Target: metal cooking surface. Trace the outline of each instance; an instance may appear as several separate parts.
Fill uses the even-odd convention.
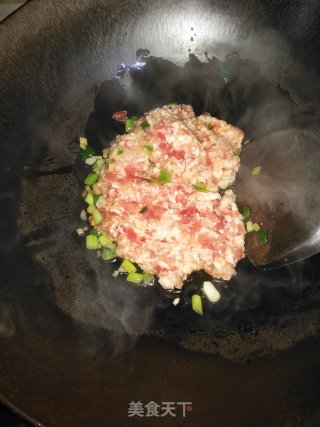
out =
[[[303,45],[303,36],[291,51],[289,41],[297,40],[292,28],[304,28],[313,37],[316,25],[311,16],[319,14],[317,3],[312,3],[307,10],[298,2],[286,11],[281,2],[248,2],[240,6],[235,2],[140,2],[71,1],[66,4],[58,0],[48,3],[40,0],[29,3],[15,16],[5,21],[0,39],[1,153],[1,214],[0,391],[4,397],[35,419],[54,426],[94,426],[106,419],[113,425],[128,425],[128,406],[130,401],[192,401],[193,411],[181,422],[185,425],[235,425],[315,425],[318,418],[319,390],[318,334],[320,321],[318,256],[279,272],[256,270],[245,260],[239,267],[239,274],[230,286],[220,285],[223,296],[220,303],[212,307],[207,303],[203,317],[196,316],[187,304],[176,308],[158,288],[145,289],[111,281],[111,264],[102,268],[97,259],[89,255],[73,231],[79,224],[83,171],[77,159],[77,137],[85,131],[97,146],[109,142],[113,132],[108,123],[109,113],[128,100],[123,94],[124,79],[115,80],[113,74],[120,64],[135,64],[135,51],[142,48],[150,50],[153,57],[135,78],[136,94],[131,101],[133,113],[177,96],[180,102],[191,102],[200,112],[208,109],[256,136],[291,126],[312,126],[318,117],[320,93],[315,71],[317,64],[317,41]],[[211,92],[204,95],[206,77],[226,68],[231,72],[211,79]],[[177,425],[177,419],[165,418],[166,425]],[[148,418],[140,418],[139,425],[150,425]],[[2,54],[9,39],[12,49]],[[208,62],[214,55],[219,61]],[[286,22],[280,31],[281,19]]]

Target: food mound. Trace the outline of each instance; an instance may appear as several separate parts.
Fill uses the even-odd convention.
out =
[[[181,288],[184,281],[191,272],[202,269],[214,277],[228,280],[234,275],[237,262],[244,257],[244,239],[245,231],[243,219],[237,208],[233,191],[227,188],[232,184],[239,166],[239,154],[244,134],[241,130],[207,114],[196,117],[190,105],[168,105],[152,110],[139,118],[134,118],[126,122],[127,134],[117,136],[115,142],[111,147],[108,160],[100,179],[93,186],[94,193],[100,196],[96,204],[95,219],[91,221],[102,234],[116,243],[115,255],[138,265],[145,273],[156,274],[162,287],[168,289]]]

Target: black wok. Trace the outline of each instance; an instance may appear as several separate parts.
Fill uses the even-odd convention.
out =
[[[317,125],[320,96],[319,86],[320,6],[317,1],[136,1],[57,1],[33,0],[0,26],[0,139],[1,189],[0,364],[0,390],[2,400],[32,421],[52,426],[143,425],[258,426],[316,426],[320,423],[319,299],[319,255],[285,269],[270,271],[257,270],[244,260],[232,285],[220,283],[221,301],[213,306],[205,304],[203,317],[196,316],[188,304],[188,296],[203,276],[196,276],[187,284],[182,304],[176,309],[158,287],[140,288],[112,280],[113,264],[101,265],[96,258],[86,253],[83,243],[74,232],[80,221],[83,168],[78,159],[78,135],[86,133],[96,149],[108,143],[116,131],[110,124],[110,114],[124,105],[136,112],[170,100],[191,103],[199,113],[205,109],[242,127],[251,137],[290,127],[312,127]],[[192,411],[174,418],[168,415],[162,418],[128,417],[128,407],[130,402],[192,402]],[[146,51],[137,53],[146,65],[136,72],[134,90],[126,89],[127,80],[113,78],[118,66],[137,64],[136,51],[147,48],[153,58],[145,61]],[[208,74],[204,65],[214,56],[210,71],[227,67],[232,76],[227,82],[202,78]]]

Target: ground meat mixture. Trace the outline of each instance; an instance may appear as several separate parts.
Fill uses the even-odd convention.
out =
[[[103,176],[95,186],[95,192],[101,194],[97,206],[103,218],[98,228],[117,243],[116,255],[136,263],[146,272],[157,275],[162,286],[169,289],[182,287],[183,282],[192,271],[203,269],[214,277],[229,280],[235,273],[235,266],[244,255],[244,240],[245,230],[242,217],[237,208],[233,192],[227,189],[222,196],[220,192],[232,184],[239,166],[239,151],[243,137],[241,130],[207,114],[196,117],[191,106],[185,105],[172,105],[155,109],[147,113],[134,123],[130,133],[117,137],[111,149],[110,162]]]

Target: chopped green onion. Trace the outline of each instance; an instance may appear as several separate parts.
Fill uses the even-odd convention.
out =
[[[92,228],[89,233],[88,235],[93,235],[97,237],[100,235],[99,229],[98,231],[96,228]]]
[[[254,231],[258,232],[260,229],[260,225],[257,223],[253,223],[253,227],[252,225],[253,229],[253,231]]]
[[[236,148],[233,152],[233,155],[236,156],[240,156],[241,150],[239,147],[237,150]]]
[[[175,107],[179,104],[175,103],[170,103],[166,105],[170,108]]]
[[[252,220],[251,222],[250,220],[246,222],[246,228],[247,232],[252,232],[253,230],[253,225]]]
[[[85,184],[89,185],[93,185],[99,178],[99,176],[98,175],[93,173],[89,173],[84,182]]]
[[[130,272],[132,273],[129,273],[126,279],[129,282],[139,284],[143,279],[143,275],[139,273],[134,272]]]
[[[113,248],[104,248],[101,253],[101,258],[106,261],[111,260],[114,258],[115,258],[115,249]]]
[[[172,173],[162,169],[160,171],[159,177],[159,181],[163,183],[167,183],[171,181]]]
[[[136,116],[132,116],[131,119],[134,123],[135,122],[139,120],[140,119]]]
[[[132,273],[137,271],[137,270],[135,266],[132,262],[126,259],[124,259],[121,264],[121,265],[125,270],[128,273]]]
[[[150,127],[150,125],[147,121],[146,119],[143,123],[142,121],[141,128],[145,130],[146,129],[149,127]]]
[[[85,163],[90,166],[93,166],[96,162],[97,161],[96,156],[91,156],[93,157],[87,157],[89,158],[85,159]]]
[[[81,158],[84,160],[85,160],[95,155],[95,151],[91,146],[87,146],[86,148],[81,150],[80,153]]]
[[[87,193],[85,200],[85,202],[89,205],[94,205],[94,201],[93,194],[91,193]]]
[[[109,246],[113,245],[113,241],[108,237],[106,235],[102,235],[100,236],[99,237],[99,241],[102,246],[102,247],[106,248],[107,247],[111,247]]]
[[[202,307],[202,303],[200,295],[195,294],[193,295],[192,296],[192,309],[197,313],[200,315],[204,314],[203,313]]]
[[[243,207],[242,215],[244,220],[248,220],[250,218],[251,212],[249,207]]]
[[[149,283],[153,280],[154,276],[153,275],[149,273],[143,272],[142,277],[143,275],[143,281],[147,283]]]
[[[125,132],[128,133],[130,132],[134,123],[135,122],[131,119],[127,119],[125,122]]]
[[[139,212],[140,214],[144,214],[148,209],[147,205],[146,207],[145,205]]]
[[[85,210],[83,209],[80,214],[80,218],[84,221],[88,220],[87,219],[87,214]]]
[[[257,166],[255,167],[254,167],[252,171],[252,175],[259,175],[262,169],[261,166]]]
[[[214,129],[213,128],[213,124],[209,122],[207,125],[207,128],[210,130]]]
[[[121,149],[120,148],[117,152],[117,155],[119,155],[123,154],[123,150]]]
[[[95,209],[94,205],[89,205],[87,209],[87,211],[89,214],[93,214],[93,213]]]
[[[85,233],[83,229],[81,228],[77,228],[76,231],[79,236],[84,236]]]
[[[87,138],[83,137],[80,137],[79,139],[79,143],[81,150],[85,150],[87,148],[87,144],[88,144]]]
[[[149,144],[148,144],[144,146],[149,152],[153,152],[153,146]]]
[[[104,159],[98,159],[95,164],[94,166],[99,168],[103,167],[106,163],[106,160]]]
[[[204,192],[208,192],[208,189],[206,184],[202,182],[198,183],[192,187],[199,191]]]
[[[214,303],[220,300],[221,296],[221,295],[214,285],[209,281],[204,281],[203,286],[203,292],[210,302]]]
[[[94,194],[93,195],[93,204],[96,205],[100,197],[100,195]]]
[[[93,218],[95,225],[97,225],[101,222],[103,218],[99,211],[96,208],[93,212]]]
[[[86,236],[86,245],[87,249],[94,250],[98,249],[99,248],[99,244],[98,237],[90,234]]]
[[[260,245],[265,245],[268,241],[268,233],[266,229],[261,227],[258,232],[258,240]]]

